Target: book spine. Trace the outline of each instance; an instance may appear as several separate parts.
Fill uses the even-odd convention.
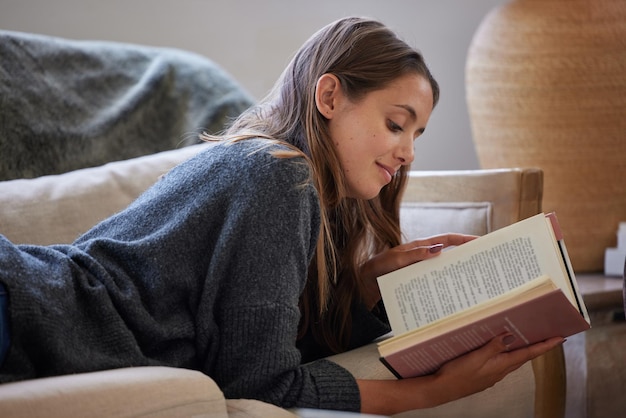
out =
[[[388,363],[385,358],[381,357],[379,357],[379,359],[384,366],[398,379],[403,379],[403,377]]]

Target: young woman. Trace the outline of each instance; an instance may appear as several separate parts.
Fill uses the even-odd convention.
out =
[[[3,302],[0,326],[10,332],[0,372],[1,382],[130,366],[163,365],[201,370],[215,380],[228,398],[256,398],[282,406],[352,410],[385,414],[440,404],[488,388],[517,367],[562,342],[561,337],[508,353],[506,336],[498,337],[484,347],[451,362],[431,376],[395,381],[357,381],[344,369],[322,357],[362,345],[389,330],[376,283],[376,276],[436,255],[445,246],[462,244],[473,237],[450,234],[402,244],[398,218],[400,198],[413,157],[413,143],[424,131],[440,92],[422,57],[378,21],[349,17],[326,26],[308,40],[290,63],[270,95],[235,121],[218,144],[172,170],[124,211],[104,221],[68,246],[15,246],[0,235],[0,298]]]

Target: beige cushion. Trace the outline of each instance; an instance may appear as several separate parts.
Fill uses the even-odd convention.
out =
[[[226,402],[228,414],[228,418],[298,418],[298,415],[274,405],[257,400],[247,399],[228,399]]]
[[[156,418],[175,417],[222,418],[228,417],[225,400],[222,393],[213,380],[199,372],[190,370],[164,367],[137,367],[32,380],[0,385],[0,415],[10,417],[48,418],[55,417],[63,418],[134,417],[152,417]]]
[[[492,206],[489,202],[446,202],[434,203],[404,202],[401,207],[400,212],[401,227],[406,240],[411,240],[448,232],[464,233],[474,235],[483,235],[492,231],[492,224],[491,220]]]
[[[522,367],[508,375],[501,381],[491,388],[473,395],[434,408],[410,411],[395,415],[394,418],[455,418],[459,417],[470,418],[498,418],[506,416],[508,418],[526,418],[534,416],[534,395],[535,389],[533,372],[531,363],[527,362]],[[350,371],[357,379],[396,379],[383,365],[379,360],[376,342],[348,352],[332,356],[327,358]]]
[[[23,243],[44,245],[71,242],[98,222],[124,208],[149,187],[163,174],[179,163],[189,158],[211,144],[200,144],[174,150],[107,164],[102,166],[78,170],[58,175],[45,176],[33,179],[23,179],[0,182],[0,233],[15,243]]]
[[[535,416],[534,411],[534,396],[535,387],[532,383],[534,380],[531,362],[527,362],[520,368],[509,374],[501,381],[492,387],[483,391],[455,401],[433,408],[411,411],[395,415],[394,418],[456,418],[460,417],[467,418],[526,418]]]
[[[504,168],[503,169],[475,170],[410,171],[409,182],[403,198],[403,202],[490,202],[492,209],[491,221],[493,230],[495,230],[540,212],[543,190],[543,173],[540,169],[530,168]]]

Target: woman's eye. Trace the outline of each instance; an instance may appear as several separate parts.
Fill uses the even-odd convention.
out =
[[[388,120],[388,125],[389,129],[393,132],[402,132],[403,130],[401,126],[390,120]]]

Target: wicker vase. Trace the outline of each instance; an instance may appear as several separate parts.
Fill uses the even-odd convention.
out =
[[[626,221],[626,0],[514,0],[491,11],[479,26],[470,46],[466,68],[467,101],[476,153],[483,168],[510,167],[541,167],[544,171],[543,211],[557,211],[574,270],[582,272],[603,270],[605,248],[616,246],[616,233],[620,221]]]

